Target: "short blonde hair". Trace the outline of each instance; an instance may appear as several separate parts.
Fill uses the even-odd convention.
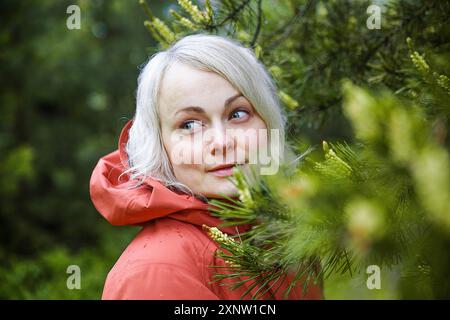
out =
[[[257,112],[265,122],[268,129],[279,129],[281,143],[280,148],[280,162],[284,159],[288,151],[285,144],[285,126],[286,118],[281,108],[273,81],[265,68],[250,49],[244,47],[234,40],[215,35],[197,34],[183,37],[168,48],[151,56],[139,75],[136,102],[136,110],[132,125],[129,131],[129,137],[126,148],[130,168],[123,173],[130,173],[130,179],[140,179],[140,184],[148,177],[159,181],[168,187],[193,195],[189,187],[177,181],[168,156],[163,145],[158,112],[159,94],[162,79],[165,72],[174,62],[180,62],[202,70],[215,72],[226,80],[249,100]]]

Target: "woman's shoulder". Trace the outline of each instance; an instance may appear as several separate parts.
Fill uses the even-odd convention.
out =
[[[200,227],[189,223],[169,218],[160,218],[144,225],[142,229],[135,237],[120,256],[110,273],[124,272],[124,270],[128,270],[145,267],[152,265],[164,265],[186,269],[193,272],[205,263],[205,261],[210,259],[210,253],[207,249],[210,245],[212,241]]]
[[[178,287],[178,283],[184,283],[183,288],[198,291],[197,295],[209,299],[210,293],[207,276],[205,269],[206,261],[210,260],[210,246],[212,241],[198,226],[168,218],[161,218],[145,225],[124,251],[107,276],[103,295],[104,299],[112,298],[117,299],[143,295],[148,298],[156,294],[166,296],[173,293],[173,287]],[[182,296],[182,292],[177,292],[178,296]]]

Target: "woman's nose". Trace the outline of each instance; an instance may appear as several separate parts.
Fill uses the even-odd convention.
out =
[[[211,136],[211,140],[210,151],[213,156],[219,155],[224,155],[233,150],[234,146],[234,139],[232,133],[228,130],[222,127],[217,128],[213,128],[211,132],[212,138]]]

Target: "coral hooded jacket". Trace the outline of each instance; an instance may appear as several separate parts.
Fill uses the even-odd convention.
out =
[[[244,231],[249,226],[229,227],[218,227],[223,221],[211,215],[208,209],[209,205],[194,197],[173,192],[154,179],[147,179],[143,185],[133,189],[128,189],[133,183],[124,175],[118,178],[127,166],[127,158],[125,146],[132,121],[129,121],[122,130],[119,140],[118,150],[106,155],[99,160],[92,174],[90,182],[90,195],[95,207],[109,223],[116,226],[131,225],[143,227],[124,251],[107,276],[101,299],[215,299],[238,300],[251,284],[252,280],[236,290],[231,290],[227,284],[232,284],[230,279],[222,280],[222,285],[214,280],[213,275],[217,272],[225,273],[229,269],[215,268],[211,266],[226,266],[223,260],[214,255],[220,246],[209,237],[202,228],[203,224],[214,226],[231,235]],[[267,292],[263,299],[269,299],[271,293],[276,289],[275,299],[283,299],[282,293],[292,280],[292,275],[288,274],[273,285],[272,291]],[[322,299],[322,289],[317,285],[311,284],[304,299]],[[302,284],[300,280],[292,290],[287,299],[301,299]],[[249,299],[259,288],[255,287],[242,299]]]

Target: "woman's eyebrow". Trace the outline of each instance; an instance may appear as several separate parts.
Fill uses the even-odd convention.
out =
[[[175,117],[178,113],[183,112],[187,112],[202,113],[202,114],[206,113],[204,109],[198,106],[189,106],[178,110],[174,115]],[[233,96],[232,96],[225,101],[224,107],[226,108],[236,99],[243,96],[241,93],[239,93]]]

